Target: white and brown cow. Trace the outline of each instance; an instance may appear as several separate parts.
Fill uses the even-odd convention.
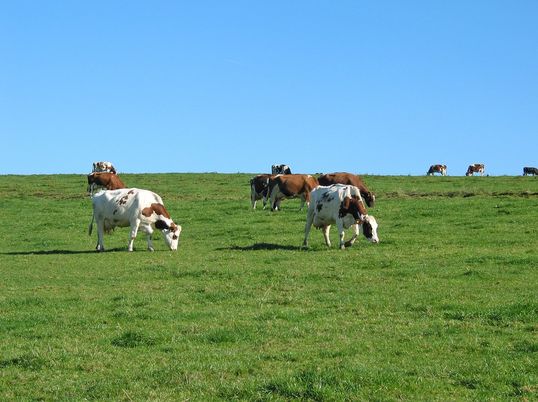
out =
[[[378,225],[376,219],[372,216],[368,214],[361,198],[359,189],[354,186],[337,184],[329,186],[319,186],[311,192],[311,202],[308,209],[305,228],[304,247],[308,247],[308,238],[312,225],[323,230],[324,239],[327,246],[331,246],[329,235],[331,225],[336,224],[338,231],[340,240],[339,244],[340,250],[350,246],[355,242],[361,230],[367,239],[373,243],[379,243],[377,231]],[[344,242],[345,230],[353,225],[353,236],[349,241]]]
[[[530,175],[534,175],[532,176],[538,175],[538,168],[534,167],[524,167],[523,170],[523,175],[525,176]]]
[[[275,176],[268,174],[261,174],[256,176],[255,176],[250,180],[251,192],[251,203],[252,209],[256,209],[256,201],[262,199],[263,199],[263,209],[265,209],[267,203],[269,186],[269,180]]]
[[[374,207],[375,201],[375,194],[370,191],[369,190],[360,176],[354,174],[343,172],[338,173],[324,174],[318,177],[318,181],[320,185],[325,186],[329,186],[333,184],[338,184],[351,185],[360,189],[361,195],[364,199],[369,207]]]
[[[170,250],[177,250],[181,226],[174,223],[164,205],[160,196],[150,191],[135,188],[106,191],[101,191],[92,197],[93,215],[89,228],[89,232],[91,236],[94,219],[96,223],[98,236],[97,251],[104,251],[103,237],[105,232],[109,232],[116,227],[123,227],[130,226],[130,233],[128,245],[128,250],[133,252],[133,244],[139,229],[146,233],[147,237],[148,250],[153,251],[152,236],[155,228],[161,230],[165,241]]]
[[[442,175],[442,176],[446,176],[447,174],[447,166],[443,164],[437,164],[435,165],[431,165],[427,173],[427,175],[433,175],[436,173],[438,173]]]
[[[288,165],[282,164],[273,164],[271,170],[273,175],[282,174],[292,174],[291,169]]]
[[[483,176],[485,169],[485,168],[484,164],[479,163],[470,164],[465,175],[468,176],[473,176],[474,173],[478,173],[482,176]]]
[[[96,188],[104,188],[108,190],[122,189],[126,187],[119,177],[119,176],[113,173],[105,172],[95,172],[88,175],[87,178],[88,186],[87,191],[92,195]]]
[[[116,170],[111,162],[105,161],[102,161],[98,162],[94,162],[92,172],[108,172],[116,174]]]
[[[319,185],[317,179],[310,175],[300,174],[292,174],[288,175],[276,175],[269,179],[269,195],[272,211],[280,210],[280,204],[283,199],[300,197],[302,201],[299,210],[301,210],[305,203],[309,204],[310,200],[310,192]]]

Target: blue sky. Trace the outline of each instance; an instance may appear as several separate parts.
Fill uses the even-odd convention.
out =
[[[363,174],[424,174],[431,163],[446,163],[449,175],[463,175],[469,163],[485,162],[487,174],[499,175],[521,174],[522,167],[538,165],[538,0],[373,1],[36,1],[17,0],[0,4],[0,132],[3,152],[0,161],[0,174],[88,173],[94,160],[111,160],[120,172],[268,172],[272,163],[288,163],[296,173],[347,171]]]

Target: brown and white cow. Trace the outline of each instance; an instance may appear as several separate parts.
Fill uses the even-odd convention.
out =
[[[87,175],[88,187],[87,191],[92,195],[96,188],[104,188],[108,190],[122,189],[126,187],[119,177],[119,176],[113,173],[105,172],[95,172]]]
[[[530,175],[534,175],[532,176],[538,175],[538,168],[534,167],[524,167],[523,170],[523,175],[525,176]]]
[[[262,199],[263,199],[263,209],[265,209],[267,203],[269,187],[269,180],[275,176],[268,174],[261,174],[256,176],[255,176],[250,180],[251,192],[251,203],[252,209],[256,209],[256,201]]]
[[[361,195],[364,199],[369,207],[374,207],[375,201],[375,194],[370,191],[369,190],[360,176],[354,174],[343,172],[338,173],[324,174],[318,177],[318,181],[320,185],[324,186],[328,186],[334,184],[338,184],[351,185],[360,189]]]
[[[172,251],[177,250],[181,226],[174,223],[164,205],[160,196],[150,191],[132,188],[107,191],[101,191],[92,197],[93,213],[88,232],[91,236],[94,219],[96,223],[98,236],[97,251],[104,251],[103,235],[116,227],[123,227],[130,226],[130,235],[128,245],[128,250],[133,252],[133,244],[139,229],[146,233],[147,237],[148,250],[153,251],[152,236],[155,228],[161,230],[166,244]]]
[[[447,174],[447,166],[442,164],[438,164],[434,165],[431,165],[427,173],[427,175],[434,175],[434,173],[439,173],[443,176],[446,176]]]
[[[354,186],[346,185],[336,184],[329,186],[319,186],[311,192],[311,202],[308,209],[303,246],[307,247],[309,233],[312,225],[323,230],[324,239],[327,246],[331,246],[329,235],[331,225],[336,224],[338,230],[340,242],[339,241],[340,250],[353,245],[361,230],[365,237],[373,243],[378,243],[379,239],[377,233],[378,224],[374,217],[368,214],[365,207],[358,188]],[[348,242],[344,242],[344,229],[353,226],[353,236]]]
[[[480,163],[470,164],[465,175],[467,176],[471,176],[475,173],[479,173],[482,177],[483,176],[485,169],[485,165]]]
[[[116,170],[111,162],[105,161],[102,161],[98,162],[94,162],[93,164],[93,168],[92,172],[108,172],[116,174]]]
[[[302,202],[299,210],[301,210],[305,203],[309,204],[310,198],[310,192],[319,185],[317,179],[310,175],[300,174],[292,174],[288,175],[277,175],[269,179],[269,195],[272,211],[280,210],[280,204],[282,199],[300,197]]]

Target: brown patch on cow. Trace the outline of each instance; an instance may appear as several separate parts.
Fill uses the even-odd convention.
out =
[[[88,185],[96,184],[94,185],[105,188],[108,190],[112,190],[125,188],[126,186],[116,174],[107,172],[94,172],[87,176]]]
[[[144,216],[149,217],[154,213],[158,215],[163,216],[169,219],[170,219],[170,216],[168,212],[165,208],[164,205],[157,203],[152,203],[150,206],[145,208],[141,211]]]
[[[360,220],[361,216],[367,214],[366,208],[364,206],[361,200],[359,200],[356,198],[345,197],[340,206],[339,213],[339,217],[342,218],[347,214],[351,214],[356,220]]]

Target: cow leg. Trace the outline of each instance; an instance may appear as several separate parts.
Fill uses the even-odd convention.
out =
[[[256,192],[254,188],[254,185],[252,185],[251,188],[251,205],[252,209],[256,209]]]
[[[358,224],[354,224],[353,226],[352,224],[353,230],[353,235],[349,241],[345,242],[345,247],[351,247],[359,236],[359,226]]]
[[[132,252],[133,251],[133,247],[134,241],[137,235],[138,229],[140,224],[140,220],[136,219],[135,221],[131,222],[130,228],[131,226],[130,236],[128,244],[128,251]]]
[[[329,236],[330,230],[330,225],[328,225],[323,227],[322,228],[323,234],[325,241],[326,245],[329,247],[331,247],[331,244]]]
[[[96,222],[98,238],[96,249],[99,253],[105,251],[104,246],[103,240],[104,236],[104,220],[100,219],[97,219]]]
[[[146,234],[147,243],[148,247],[148,251],[152,251],[153,253],[154,249],[152,243],[152,236],[154,231],[151,225],[147,225],[145,224],[141,226],[140,225],[140,230],[144,231]]]

